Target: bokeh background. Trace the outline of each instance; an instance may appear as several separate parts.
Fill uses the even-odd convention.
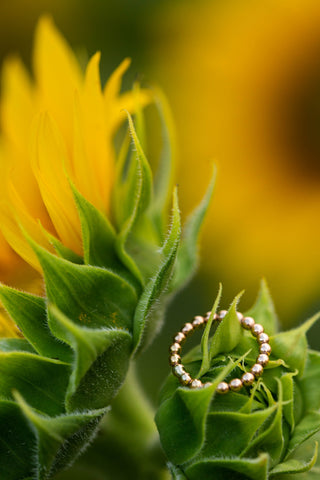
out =
[[[160,0],[67,0],[11,0],[0,2],[0,63],[8,55],[18,53],[30,68],[32,62],[31,53],[34,27],[41,13],[49,13],[83,62],[97,50],[102,51],[101,72],[103,82],[124,57],[131,57],[133,62],[124,85],[129,89],[137,75],[144,85],[160,85],[169,99],[176,127],[178,162],[176,175],[184,218],[202,197],[211,174],[213,160],[218,166],[217,186],[201,239],[201,261],[198,273],[192,282],[176,299],[170,309],[165,327],[154,345],[142,358],[140,368],[153,401],[160,384],[168,370],[166,359],[167,343],[177,327],[195,314],[207,311],[212,303],[220,280],[224,286],[224,307],[242,289],[247,290],[240,307],[244,310],[254,301],[262,275],[267,278],[283,327],[297,324],[320,308],[320,52],[320,2],[316,0],[178,0],[174,1]],[[147,152],[151,160],[156,162],[159,145],[159,126],[151,114],[148,124],[151,139]],[[319,348],[320,331],[315,326],[310,335],[310,344]],[[1,264],[0,269],[1,280],[10,281],[10,265]]]

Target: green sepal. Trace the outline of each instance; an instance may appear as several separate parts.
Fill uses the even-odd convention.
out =
[[[29,422],[37,438],[37,458],[34,467],[37,473],[34,478],[38,480],[45,480],[49,479],[60,470],[71,464],[79,454],[92,440],[96,433],[100,421],[108,409],[96,410],[81,414],[63,415],[53,418],[42,415],[30,406],[20,394],[16,390],[15,398],[23,413]]]
[[[204,374],[210,369],[211,361],[210,351],[209,344],[209,337],[211,330],[213,322],[214,316],[219,305],[222,293],[222,286],[220,283],[218,293],[212,308],[206,327],[202,336],[201,342],[202,360],[201,367],[198,376],[200,377]],[[215,325],[215,329],[213,335],[216,333],[217,325]]]
[[[157,170],[154,179],[154,200],[152,206],[152,215],[160,235],[162,234],[165,225],[167,208],[169,204],[173,185],[173,180],[175,171],[176,157],[176,145],[174,124],[169,104],[163,92],[157,87],[155,94],[155,103],[159,116],[161,124],[162,149]]]
[[[49,415],[61,414],[64,410],[64,400],[70,373],[70,366],[59,361],[24,352],[12,352],[8,353],[0,352],[0,389],[2,398],[13,399],[12,394],[13,389],[17,389],[22,392],[27,401],[35,408]]]
[[[206,388],[192,391],[191,389],[178,388],[172,397],[162,403],[156,415],[156,422],[159,427],[161,442],[170,461],[178,465],[184,463],[195,455],[200,449],[204,441],[205,429],[205,420],[207,412],[215,390],[212,386]],[[183,438],[183,443],[181,440],[181,434]]]
[[[129,129],[136,153],[135,158],[133,158],[128,167],[126,174],[123,172],[119,172],[117,181],[114,191],[114,207],[116,214],[120,231],[116,238],[115,248],[121,261],[137,279],[142,286],[145,283],[141,272],[137,264],[132,255],[128,252],[127,245],[128,240],[135,226],[142,218],[151,202],[152,196],[152,173],[135,131],[131,117],[128,113]],[[119,190],[116,186],[119,185]]]
[[[70,348],[60,343],[52,334],[48,326],[45,299],[25,292],[20,291],[4,285],[0,283],[0,299],[2,303],[11,317],[21,330],[24,336],[38,353],[48,357],[57,358],[68,362],[72,358]]]
[[[198,252],[198,244],[200,231],[211,200],[216,178],[216,169],[214,168],[211,181],[201,202],[188,218],[184,227],[180,246],[178,252],[176,270],[170,288],[175,291],[183,287],[191,278],[197,269],[199,257]]]
[[[313,451],[312,457],[308,460],[304,460],[293,458],[289,459],[284,462],[280,463],[271,470],[270,474],[270,478],[274,478],[276,479],[279,474],[294,474],[306,472],[310,470],[315,464],[317,460],[318,454],[318,444],[319,443],[315,442],[314,453]]]
[[[299,374],[302,378],[307,357],[307,353],[308,345],[306,335],[307,332],[320,317],[320,312],[297,328],[284,332],[282,332],[272,337],[270,340],[273,355],[284,360],[291,370],[298,370]]]
[[[253,412],[248,415],[243,413],[235,412],[211,412],[208,414],[206,428],[206,438],[204,446],[199,454],[199,458],[221,458],[227,455],[231,457],[240,456],[264,422],[268,419],[275,410],[274,406]]]
[[[132,329],[132,319],[137,300],[137,296],[133,287],[115,273],[106,269],[84,265],[77,265],[53,255],[30,240],[30,242],[43,269],[48,300],[76,323],[90,328],[113,327]]]
[[[68,411],[102,408],[110,403],[123,382],[128,369],[132,343],[132,337],[127,331],[118,329],[94,329],[80,326],[68,318],[55,307],[49,306],[49,320],[50,328],[58,338],[72,347],[74,351],[74,362],[66,396],[66,407]]]
[[[279,331],[279,325],[273,302],[266,280],[262,279],[259,292],[258,297],[255,303],[251,309],[246,312],[246,316],[252,316],[255,320],[255,322],[262,325],[269,336],[274,335]]]
[[[33,460],[35,456],[35,448],[36,440],[34,432],[30,428],[28,422],[17,404],[12,401],[0,400],[0,478],[3,480],[19,480],[29,476],[30,480],[34,480],[33,472],[34,470]]]
[[[174,189],[173,197],[172,220],[170,230],[161,250],[161,260],[157,271],[147,284],[139,300],[134,317],[133,334],[134,349],[137,350],[141,348],[143,339],[143,346],[145,347],[150,343],[154,336],[161,326],[161,319],[162,309],[159,314],[159,300],[162,294],[166,291],[173,273],[181,232],[181,221],[178,203],[177,190]],[[155,305],[157,305],[158,313],[155,312]]]
[[[225,352],[230,352],[237,346],[241,339],[243,334],[243,329],[241,328],[239,320],[237,316],[237,305],[243,292],[241,292],[236,296],[231,305],[227,313],[219,325],[215,333],[212,338],[210,346],[210,358],[211,360],[220,353]]]
[[[83,257],[79,255],[69,248],[65,246],[62,242],[43,228],[42,229],[45,235],[54,248],[54,249],[58,256],[71,262],[78,264],[83,264]]]
[[[273,420],[267,428],[266,428],[252,440],[242,454],[244,456],[256,456],[259,452],[264,451],[268,453],[270,460],[270,467],[278,463],[282,455],[284,446],[283,423],[282,417],[283,409],[283,404],[282,385],[280,381],[278,383],[278,400],[276,405],[276,409]]]
[[[315,411],[307,413],[297,425],[291,438],[287,449],[286,454],[285,460],[287,460],[290,456],[292,452],[293,452],[301,445],[315,434],[320,431],[320,412]]]
[[[299,384],[300,384],[304,402],[306,410],[316,410],[320,408],[320,387],[319,383],[320,373],[320,352],[316,351],[309,350],[307,355],[307,359],[305,369],[303,375],[300,379]]]
[[[15,351],[22,352],[33,353],[33,354],[37,353],[36,351],[32,346],[26,339],[18,338],[1,338],[0,341],[0,352],[11,352]]]
[[[255,480],[267,480],[268,464],[268,454],[261,454],[260,456],[254,459],[250,458],[246,458],[238,459],[240,458],[211,459],[193,464],[185,469],[188,480],[210,479],[219,480],[224,480],[228,478],[235,480],[242,480],[246,479]]]

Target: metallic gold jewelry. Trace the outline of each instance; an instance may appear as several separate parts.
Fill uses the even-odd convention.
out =
[[[249,372],[245,372],[241,378],[234,378],[228,383],[223,381],[219,383],[216,389],[217,393],[224,394],[230,391],[238,392],[244,386],[251,386],[256,378],[262,375],[264,367],[268,364],[271,351],[271,347],[269,343],[269,337],[264,331],[263,326],[255,322],[253,318],[248,316],[246,317],[241,313],[237,311],[237,316],[241,325],[244,329],[249,330],[256,339],[259,345],[259,354],[254,365],[251,368]],[[169,362],[173,373],[179,380],[182,385],[193,389],[202,388],[213,384],[210,382],[204,383],[197,379],[193,379],[182,364],[180,354],[182,345],[188,336],[189,336],[197,329],[206,325],[212,312],[208,312],[205,316],[195,316],[192,322],[187,322],[182,328],[174,337],[173,342],[170,346],[169,350],[170,354]],[[220,323],[227,313],[227,310],[221,310],[218,314],[214,314],[213,320]]]

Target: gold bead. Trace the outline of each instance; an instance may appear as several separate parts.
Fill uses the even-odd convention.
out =
[[[190,322],[186,323],[183,327],[181,331],[184,335],[188,335],[189,333],[193,332],[194,327],[193,326]]]
[[[212,386],[212,382],[206,382],[203,386],[203,388],[206,388]]]
[[[239,321],[241,323],[244,317],[244,315],[240,312],[237,311],[236,314]]]
[[[201,326],[205,323],[205,321],[204,317],[200,316],[196,316],[193,321],[192,324],[194,328],[197,328]]]
[[[173,366],[174,366],[178,365],[181,361],[181,357],[179,355],[175,354],[173,356],[172,354],[170,358],[169,362],[170,360],[170,365]]]
[[[226,310],[222,310],[219,312],[219,316],[220,320],[224,318],[227,314],[229,312]]]
[[[217,393],[222,394],[224,394],[228,392],[229,391],[229,387],[228,383],[224,382],[220,382],[222,383],[219,383],[216,389]]]
[[[243,374],[241,379],[242,381],[245,386],[251,386],[255,379],[254,375],[250,372],[247,372]]]
[[[257,363],[253,365],[251,369],[251,373],[256,377],[257,377],[261,376],[263,372],[263,366]]]
[[[269,361],[269,359],[268,355],[264,354],[260,354],[257,358],[256,363],[257,363],[263,366],[267,365]]]
[[[176,354],[174,353],[179,353],[179,352],[181,349],[181,344],[175,342],[175,343],[172,344],[169,349],[170,353]]]
[[[252,332],[254,336],[258,337],[260,334],[264,332],[264,329],[262,325],[256,323],[252,328]]]
[[[184,385],[187,385],[192,382],[192,378],[191,378],[190,374],[189,374],[186,372],[182,374],[180,378],[180,382]]]
[[[194,389],[198,388],[202,388],[203,386],[202,382],[200,381],[201,380],[196,379],[192,380],[192,381],[190,385],[190,387]]]
[[[186,337],[182,332],[178,332],[175,336],[174,338],[174,342],[179,343],[181,343],[185,341]]]
[[[268,343],[269,341],[269,336],[265,333],[260,333],[257,338],[259,343]]]
[[[255,325],[255,322],[253,318],[248,316],[243,318],[241,323],[244,329],[251,330],[252,330]]]
[[[181,364],[177,364],[179,365],[174,366],[172,370],[174,375],[180,378],[182,375],[186,373],[186,372],[183,365]]]
[[[234,378],[229,382],[229,386],[231,390],[236,392],[240,390],[241,390],[242,386],[243,386],[242,381],[238,378]]]
[[[260,353],[263,354],[270,355],[271,351],[271,347],[269,343],[262,343],[260,346]]]

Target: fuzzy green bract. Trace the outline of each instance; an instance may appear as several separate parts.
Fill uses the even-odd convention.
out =
[[[28,239],[43,269],[46,295],[42,298],[0,284],[0,300],[21,331],[23,339],[0,339],[0,478],[7,480],[46,480],[71,463],[84,450],[96,433],[99,423],[125,379],[131,358],[136,355],[151,342],[161,325],[166,304],[171,295],[190,278],[197,265],[197,241],[200,227],[210,199],[213,184],[210,185],[203,201],[191,217],[181,241],[181,225],[177,193],[171,184],[170,157],[164,155],[154,182],[163,188],[154,188],[153,175],[135,130],[132,120],[129,115],[129,133],[132,140],[132,150],[128,148],[130,142],[125,138],[117,166],[113,193],[111,221],[86,200],[70,182],[82,227],[83,258],[76,255],[54,238],[50,237],[56,256]],[[166,144],[165,152],[171,151]]]
[[[187,370],[195,377],[212,382],[212,386],[194,390],[181,386],[174,376],[170,375],[163,389],[156,419],[162,445],[166,453],[173,479],[177,480],[222,479],[243,480],[312,480],[320,477],[320,464],[317,464],[318,444],[320,437],[320,352],[309,350],[305,334],[320,316],[315,316],[297,328],[284,332],[280,332],[272,301],[266,284],[263,280],[257,302],[246,314],[254,317],[255,321],[262,324],[269,335],[272,351],[269,363],[260,379],[251,387],[245,387],[239,392],[230,392],[221,396],[214,391],[217,383],[224,379],[228,381],[235,377],[239,377],[253,365],[258,353],[257,342],[248,331],[240,328],[236,313],[237,297],[213,335],[209,336],[210,320],[203,336],[202,345],[189,352],[182,360]]]

